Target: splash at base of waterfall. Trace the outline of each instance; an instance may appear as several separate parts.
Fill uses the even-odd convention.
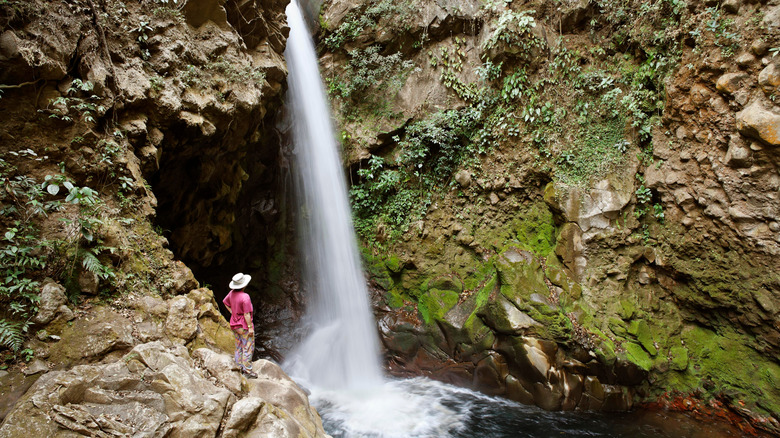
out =
[[[515,438],[519,436],[545,438],[556,436],[575,437],[688,438],[723,438],[735,436],[736,429],[724,423],[699,421],[680,413],[657,411],[643,411],[631,413],[567,412],[549,412],[534,406],[523,405],[498,397],[491,397],[466,389],[423,378],[390,381],[374,389],[334,391],[313,389],[310,399],[320,414],[326,431],[336,438]]]

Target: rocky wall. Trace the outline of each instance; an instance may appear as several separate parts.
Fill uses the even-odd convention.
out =
[[[374,300],[390,369],[399,374],[426,374],[550,409],[623,409],[674,394],[695,398],[750,419],[752,426],[778,432],[777,353],[777,169],[776,138],[777,2],[643,3],[637,16],[613,2],[514,2],[508,5],[414,1],[412,16],[402,7],[390,10],[384,2],[325,2],[321,15],[321,63],[342,131],[366,263],[374,289]],[[364,64],[388,72],[383,81],[367,88],[378,99],[360,100]],[[384,210],[364,201],[368,193],[399,206]],[[381,185],[385,177],[398,188]],[[468,156],[453,159],[464,148]]]
[[[241,270],[254,276],[250,291],[258,303],[267,303],[260,321],[272,325],[282,321],[283,331],[297,315],[301,298],[297,296],[296,271],[290,260],[292,249],[284,190],[289,178],[276,127],[286,75],[283,53],[287,31],[284,16],[285,1],[209,1],[166,2],[149,0],[123,3],[86,1],[72,3],[9,2],[3,5],[2,62],[0,110],[7,121],[2,131],[2,153],[28,149],[46,159],[28,170],[20,159],[11,163],[41,181],[45,175],[61,175],[75,184],[95,189],[114,211],[108,217],[133,216],[152,225],[173,253],[193,270],[201,283],[212,285],[220,296],[233,273]]]

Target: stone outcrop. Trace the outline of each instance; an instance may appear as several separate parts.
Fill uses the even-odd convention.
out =
[[[117,436],[180,437],[238,436],[327,437],[318,416],[300,389],[298,397],[279,396],[296,386],[276,365],[266,361],[256,361],[255,368],[260,370],[261,378],[255,381],[243,379],[237,369],[214,367],[214,363],[228,363],[230,356],[203,349],[197,350],[195,356],[212,365],[202,369],[182,345],[166,346],[160,341],[138,345],[118,361],[108,364],[78,366],[66,371],[50,372],[38,380],[8,415],[0,430],[0,436],[12,438],[31,435],[52,437],[82,435],[101,437]],[[223,418],[227,418],[224,430],[218,435]]]
[[[580,292],[558,267],[548,267],[549,275],[557,284],[545,284],[542,267],[530,252],[509,248],[498,259],[495,271],[487,273],[480,283],[482,287],[465,294],[451,291],[457,301],[425,301],[427,311],[441,316],[435,320],[435,328],[386,308],[381,309],[382,318],[380,326],[392,371],[400,375],[422,374],[444,381],[474,388],[493,395],[498,395],[551,410],[594,410],[617,411],[630,409],[634,404],[635,388],[646,376],[646,370],[625,359],[617,359],[611,341],[584,336],[576,321],[572,323],[557,304],[577,297]],[[570,348],[556,342],[573,338],[593,347],[595,341],[612,353],[606,356],[580,347]],[[444,291],[453,288],[444,283],[439,286]]]

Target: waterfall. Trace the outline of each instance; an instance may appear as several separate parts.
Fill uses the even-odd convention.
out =
[[[381,385],[383,380],[380,364],[378,338],[357,248],[357,240],[353,229],[344,173],[333,128],[328,104],[322,84],[314,47],[298,5],[293,1],[286,7],[290,33],[284,55],[288,65],[288,106],[292,118],[295,165],[299,185],[298,198],[302,205],[299,224],[305,285],[313,295],[305,320],[309,323],[309,334],[297,349],[288,356],[285,367],[292,376],[310,386],[328,389],[355,389]]]
[[[289,70],[288,108],[293,130],[294,154],[298,185],[298,198],[301,205],[299,231],[302,243],[301,253],[306,290],[314,294],[306,318],[308,334],[298,348],[288,355],[283,367],[294,379],[311,390],[310,400],[320,414],[327,432],[335,438],[462,438],[478,436],[505,438],[518,436],[539,437],[559,436],[590,437],[636,436],[640,437],[679,436],[677,432],[667,434],[655,427],[642,432],[642,422],[627,417],[625,434],[615,422],[616,414],[605,417],[575,413],[552,413],[422,378],[403,380],[386,380],[381,374],[378,337],[361,268],[346,190],[346,183],[313,45],[298,6],[294,1],[286,8],[290,32],[285,55]]]

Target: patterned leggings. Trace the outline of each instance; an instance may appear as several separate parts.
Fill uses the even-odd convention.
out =
[[[253,336],[250,336],[250,332],[242,328],[234,328],[233,331],[236,342],[236,349],[234,355],[234,361],[238,364],[242,371],[252,371],[252,359],[255,341]]]

